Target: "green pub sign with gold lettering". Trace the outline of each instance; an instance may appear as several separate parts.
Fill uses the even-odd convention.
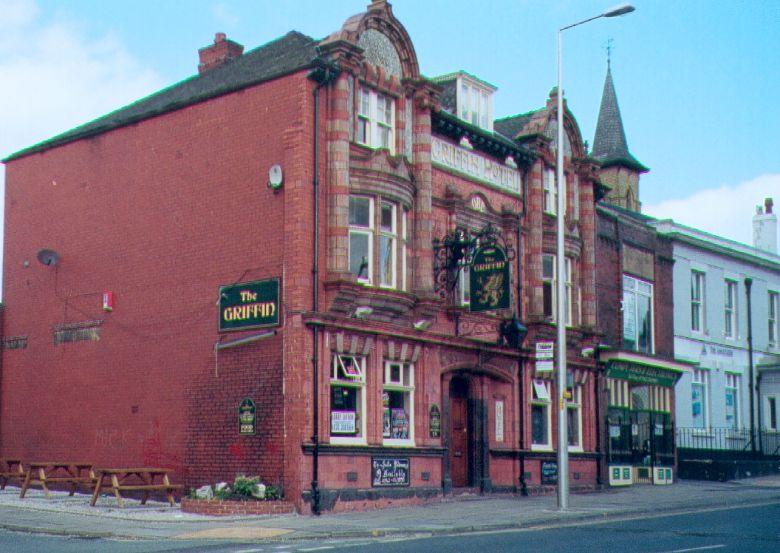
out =
[[[279,278],[273,278],[264,280],[224,286],[220,287],[219,313],[219,331],[225,331],[244,330],[248,329],[275,326],[279,325]]]
[[[479,248],[475,254],[469,270],[470,284],[470,311],[478,312],[510,308],[510,293],[509,286],[510,280],[509,265],[505,251],[496,244]]]

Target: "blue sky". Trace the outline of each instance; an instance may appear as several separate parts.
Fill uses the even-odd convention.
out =
[[[771,195],[780,206],[780,109],[773,95],[780,83],[780,2],[776,0],[710,1],[635,1],[636,12],[615,19],[600,19],[564,33],[564,90],[586,140],[592,142],[606,69],[605,41],[613,39],[612,70],[631,152],[652,171],[642,177],[640,196],[646,212],[745,242],[751,241],[750,222],[755,206]],[[251,49],[294,29],[319,39],[339,28],[347,17],[364,9],[369,0],[230,1],[226,0],[113,0],[0,0],[0,155],[4,155],[86,121],[195,73],[198,48],[209,44],[218,30]],[[422,72],[430,77],[462,68],[498,86],[494,114],[500,117],[542,107],[556,79],[556,29],[610,9],[618,0],[494,0],[487,2],[452,0],[397,0],[392,3],[395,15],[406,27],[414,43]]]

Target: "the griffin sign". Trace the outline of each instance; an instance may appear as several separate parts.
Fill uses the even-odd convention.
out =
[[[279,325],[279,279],[274,278],[265,280],[225,286],[220,288],[220,300],[219,304],[220,314],[219,331],[240,330]]]
[[[510,304],[509,283],[509,266],[505,251],[497,245],[481,247],[474,255],[470,270],[470,308],[471,312],[477,312],[509,308]]]

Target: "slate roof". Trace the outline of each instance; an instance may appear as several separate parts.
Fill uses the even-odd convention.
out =
[[[607,75],[605,81],[595,136],[591,155],[599,161],[603,167],[614,165],[622,165],[636,170],[640,172],[645,172],[650,170],[642,164],[629,152],[625,133],[611,74],[611,68],[608,67]]]
[[[525,113],[507,117],[500,119],[494,120],[494,130],[504,136],[512,140],[514,140],[530,121],[533,116],[539,109]]]
[[[10,155],[2,161],[7,162],[28,155],[134,123],[191,105],[199,102],[289,74],[311,66],[316,54],[317,41],[296,31],[291,31],[285,35],[207,72],[191,77],[92,121]]]

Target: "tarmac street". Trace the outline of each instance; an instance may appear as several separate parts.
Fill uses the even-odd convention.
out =
[[[637,486],[571,496],[569,512],[557,512],[555,496],[524,497],[514,496],[474,496],[451,499],[424,506],[391,508],[382,510],[325,515],[318,517],[292,515],[221,518],[188,514],[164,503],[152,502],[144,506],[130,500],[125,510],[108,501],[100,501],[97,507],[90,507],[88,497],[57,492],[50,501],[37,489],[22,501],[13,487],[0,492],[0,551],[212,551],[251,552],[260,551],[314,551],[346,548],[363,551],[476,551],[515,551],[521,545],[527,551],[708,551],[700,547],[729,551],[780,551],[780,475],[724,483],[681,481],[671,486]]]

